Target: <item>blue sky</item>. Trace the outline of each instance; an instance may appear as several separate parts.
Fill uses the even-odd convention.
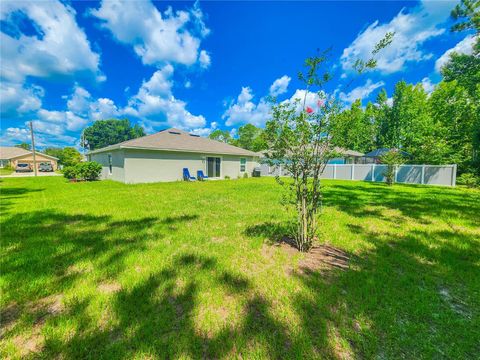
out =
[[[456,2],[438,1],[410,2],[395,1],[353,2],[194,2],[154,3],[147,1],[66,2],[52,1],[31,2],[3,1],[1,5],[1,127],[0,140],[3,145],[12,145],[29,139],[26,121],[34,121],[39,147],[77,145],[81,131],[96,120],[113,117],[128,118],[134,123],[139,123],[150,133],[169,127],[176,127],[204,135],[217,128],[230,130],[234,134],[238,127],[248,122],[262,127],[268,118],[269,105],[265,98],[273,93],[281,100],[302,96],[302,86],[296,78],[305,58],[314,54],[317,50],[332,47],[331,67],[336,77],[325,89],[348,105],[357,98],[371,101],[384,86],[391,96],[395,82],[403,79],[413,83],[422,82],[428,92],[440,79],[439,70],[451,51],[470,53],[473,40],[471,33],[451,33],[449,14]],[[358,76],[351,71],[351,64],[355,59],[368,57],[375,44],[388,31],[396,31],[392,45],[379,54],[377,70]],[[315,102],[315,94],[309,94],[309,101]]]

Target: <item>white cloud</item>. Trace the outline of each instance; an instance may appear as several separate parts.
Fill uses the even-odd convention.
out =
[[[435,71],[440,72],[442,67],[449,61],[452,53],[463,54],[469,55],[472,54],[473,48],[476,38],[473,34],[466,36],[463,40],[458,43],[452,48],[448,50],[442,55],[439,57],[435,63]]]
[[[23,142],[30,142],[31,138],[30,131],[26,129],[28,128],[9,127],[11,128],[7,128],[4,134],[1,139],[2,146],[3,145],[12,145],[16,143]]]
[[[0,102],[1,116],[5,118],[14,117],[18,116],[20,114],[26,114],[38,110],[42,104],[42,98],[44,95],[44,89],[38,86],[33,85],[29,87],[22,86],[21,84],[2,81],[0,84]]]
[[[175,98],[172,92],[172,83],[171,78],[173,75],[173,66],[167,65],[161,69],[156,71],[149,80],[143,83],[137,94],[130,99],[127,107],[123,109],[124,113],[142,119],[146,126],[151,128],[168,125],[188,130],[204,127],[206,123],[205,118],[201,115],[192,115],[186,108],[187,104],[183,101]]]
[[[291,79],[289,76],[285,75],[280,78],[275,80],[273,83],[270,87],[269,91],[271,96],[277,96],[282,94],[286,92]]]
[[[355,88],[348,93],[340,92],[339,97],[342,101],[348,104],[352,103],[358,99],[363,99],[367,98],[370,94],[378,88],[386,84],[382,81],[373,83],[371,79],[368,79],[364,85]]]
[[[26,1],[18,2],[9,1],[1,3],[0,18],[3,22],[0,37],[0,48],[2,56],[0,96],[1,100],[2,117],[34,120],[39,145],[70,141],[75,139],[65,133],[78,129],[88,121],[75,113],[81,105],[73,96],[71,106],[76,111],[49,111],[41,108],[44,89],[34,84],[27,84],[26,78],[44,78],[49,79],[61,76],[94,75],[98,82],[105,78],[99,71],[100,56],[91,50],[90,44],[84,32],[75,21],[76,12],[72,7],[59,1]],[[3,132],[2,141],[13,142],[24,141],[28,131],[25,127],[9,127]],[[30,33],[25,33],[22,23],[32,24]],[[77,97],[83,96],[78,92]]]
[[[131,45],[144,64],[153,65],[162,65],[166,62],[172,62],[187,65],[193,65],[198,60],[204,68],[210,63],[210,56],[205,52],[199,52],[201,39],[207,35],[209,31],[204,24],[202,12],[197,4],[188,11],[173,11],[171,7],[161,13],[150,0],[137,1],[103,0],[99,9],[92,9],[91,14],[101,20],[104,27],[108,29],[119,42]]]
[[[99,55],[93,52],[85,34],[78,26],[75,20],[75,9],[58,1],[19,2],[7,1],[2,3],[2,8],[0,14],[0,19],[8,24],[10,30],[8,34],[2,31],[0,35],[0,46],[2,57],[1,75],[4,79],[21,84],[27,76],[46,78],[61,75],[69,76],[81,72],[93,73],[99,76]],[[25,35],[20,29],[18,17],[23,16],[25,21],[31,21],[38,34],[34,35]]]
[[[75,140],[70,134],[77,133],[93,121],[115,117],[129,116],[138,119],[148,132],[153,132],[162,127],[171,126],[201,134],[208,134],[216,128],[216,123],[212,123],[210,127],[206,127],[206,119],[201,115],[194,115],[186,109],[187,104],[183,101],[175,98],[172,91],[173,84],[172,80],[174,69],[172,65],[168,64],[154,72],[151,78],[143,82],[136,95],[130,98],[126,107],[120,107],[112,100],[108,98],[95,98],[84,88],[76,84],[71,94],[63,97],[66,102],[66,108],[62,110],[52,110],[36,107],[37,112],[32,112],[30,116],[34,121],[35,130],[42,143],[48,145],[59,143],[73,145]],[[9,143],[21,140],[25,133],[24,129],[12,127],[3,132],[2,141]]]
[[[433,92],[436,84],[432,83],[430,79],[427,77],[426,77],[422,79],[421,83],[423,88],[427,94],[429,94]]]
[[[213,131],[217,129],[217,122],[212,122],[209,127],[200,128],[192,129],[190,132],[190,133],[205,137],[209,136]]]
[[[209,54],[204,50],[201,50],[200,53],[199,58],[200,66],[205,69],[209,67],[211,63],[211,58]]]
[[[62,111],[48,110],[42,109],[37,112],[38,118],[37,124],[41,124],[42,132],[49,133],[52,131],[48,129],[52,129],[55,128],[55,134],[59,135],[64,133],[67,131],[77,131],[82,129],[90,120],[87,118],[81,117],[77,115],[70,111]]]
[[[253,102],[254,96],[250,87],[242,87],[242,89],[236,100],[225,104],[227,108],[222,117],[225,121],[225,125],[228,126],[241,125],[246,123],[250,123],[256,126],[263,127],[270,118],[271,104],[263,97],[259,99],[258,103]],[[319,94],[312,92],[306,92],[306,90],[297,89],[291,97],[281,102],[284,103],[288,103],[297,104],[297,110],[300,111],[303,105],[303,101],[306,94],[305,105],[317,109],[320,98]]]
[[[71,111],[77,114],[81,114],[86,115],[89,111],[91,100],[91,95],[87,90],[80,86],[76,85],[73,93],[67,102],[67,108]]]
[[[448,19],[451,10],[453,6],[451,2],[425,1],[418,6],[412,9],[408,13],[404,8],[388,23],[382,24],[377,20],[360,33],[350,46],[344,49],[341,59],[342,66],[344,70],[351,70],[356,59],[366,60],[370,58],[375,45],[384,37],[387,32],[395,32],[392,43],[387,47],[380,51],[377,57],[377,69],[385,73],[391,73],[403,70],[407,62],[418,62],[431,58],[432,54],[426,53],[422,47],[424,42],[445,32],[445,29],[438,27]]]
[[[252,103],[253,93],[249,87],[242,87],[241,93],[239,95],[236,102],[232,102],[222,116],[222,119],[226,120],[225,125],[230,126],[240,124],[250,123],[259,126],[263,126],[268,119],[270,110],[270,104],[266,102],[264,98],[261,98],[258,104]]]
[[[317,103],[320,99],[320,97],[317,93],[299,89],[297,89],[293,95],[288,99],[283,102],[286,102],[297,103],[297,111],[298,111],[302,110],[304,98],[305,100],[305,106],[314,109],[318,107]]]
[[[119,111],[113,100],[106,98],[100,98],[90,106],[91,113],[91,118],[94,120],[101,120],[105,119],[114,118],[119,115]]]
[[[85,118],[92,120],[108,119],[119,115],[119,111],[113,100],[106,98],[101,98],[94,100],[89,92],[81,86],[75,85],[73,94],[68,98],[67,105],[67,109],[72,113]]]
[[[71,146],[75,143],[76,139],[72,136],[55,133],[54,129],[49,129],[49,134],[40,131],[43,126],[34,120],[35,144],[37,148],[49,146],[59,146],[57,145]],[[5,146],[12,146],[22,142],[30,143],[31,139],[30,131],[28,127],[28,123],[24,123],[24,127],[11,127],[6,129],[0,138],[1,144]]]

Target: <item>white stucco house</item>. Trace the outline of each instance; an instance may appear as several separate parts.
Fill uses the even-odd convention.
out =
[[[188,168],[191,175],[196,176],[198,170],[202,170],[210,179],[236,178],[247,173],[250,177],[254,168],[259,166],[258,162],[260,154],[224,143],[206,138],[174,128],[170,128],[154,134],[130,140],[103,148],[91,151],[87,155],[88,160],[100,163],[103,167],[100,179],[110,179],[126,183],[141,183],[175,181],[183,179],[183,169]]]

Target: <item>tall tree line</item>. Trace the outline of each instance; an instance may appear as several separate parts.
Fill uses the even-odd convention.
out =
[[[380,147],[400,148],[412,155],[411,161],[419,163],[442,164],[457,163],[460,173],[471,172],[480,176],[480,6],[480,0],[463,0],[452,10],[452,18],[457,22],[450,31],[473,31],[476,40],[470,55],[452,53],[449,62],[441,69],[442,81],[436,85],[432,94],[427,94],[421,84],[408,84],[403,81],[398,82],[390,101],[386,91],[382,90],[374,103],[369,102],[364,109],[360,99],[355,102],[331,121],[333,142],[338,146],[364,152]]]
[[[368,102],[364,109],[359,99],[332,120],[332,139],[335,145],[354,150],[365,152],[381,147],[392,148],[400,148],[412,155],[411,161],[416,163],[443,164],[457,163],[461,172],[480,172],[480,81],[471,81],[480,75],[480,57],[473,55],[458,55],[454,54],[442,70],[443,78],[431,94],[427,94],[421,84],[408,84],[404,81],[398,82],[390,100],[385,89],[380,92],[375,102]]]

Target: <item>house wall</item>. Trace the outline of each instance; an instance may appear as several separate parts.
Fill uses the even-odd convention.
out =
[[[15,168],[18,163],[29,163],[33,170],[33,155],[31,154],[27,154],[22,156],[14,158],[10,161],[11,166]],[[54,171],[57,170],[58,165],[56,160],[43,155],[44,154],[36,153],[36,157],[35,155],[36,160],[37,170],[39,167],[41,162],[50,162],[52,165]]]
[[[120,149],[121,150],[113,150],[109,152],[88,155],[89,160],[97,162],[102,165],[102,170],[100,175],[100,179],[109,179],[122,182],[125,182],[125,155],[124,151]],[[110,153],[112,156],[112,170],[110,174],[109,161],[108,156]]]
[[[227,155],[221,155],[167,151],[147,150],[125,149],[125,183],[132,183],[161,182],[183,180],[183,168],[188,168],[191,176],[196,176],[197,170],[203,170],[206,175],[206,156],[213,156],[222,158],[220,174],[221,179],[228,175],[231,178],[236,178],[244,175],[240,170],[240,159],[243,156]],[[245,156],[247,160],[246,167],[246,171],[250,177],[254,167],[259,165],[252,157]]]

